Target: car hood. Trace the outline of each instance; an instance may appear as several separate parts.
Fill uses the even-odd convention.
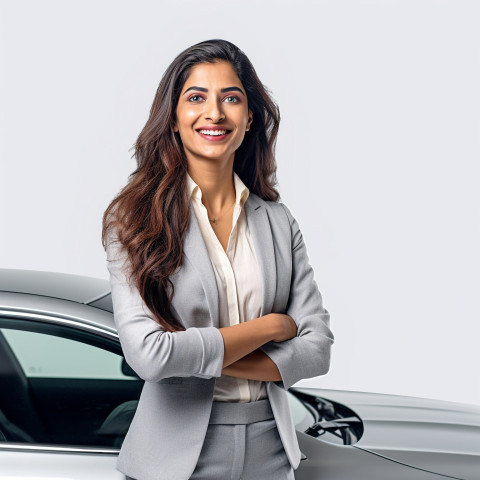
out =
[[[354,446],[362,449],[417,468],[466,480],[478,480],[480,476],[480,406],[424,398],[364,392],[309,388],[292,388],[297,390],[345,405],[359,416],[364,425],[364,434]]]

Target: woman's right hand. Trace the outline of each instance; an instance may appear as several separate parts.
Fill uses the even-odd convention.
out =
[[[274,324],[274,338],[271,339],[275,342],[282,342],[290,339],[297,336],[297,326],[295,322],[291,316],[287,314],[271,313],[270,312],[269,316]]]

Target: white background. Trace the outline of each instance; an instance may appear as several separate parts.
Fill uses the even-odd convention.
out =
[[[250,58],[260,78],[279,104],[282,118],[277,147],[279,191],[300,224],[335,337],[329,374],[296,385],[400,394],[480,404],[479,360],[480,226],[480,142],[480,3],[473,1],[278,1],[42,1],[1,1],[0,175],[1,227],[0,267],[45,270],[109,278],[100,237],[102,213],[136,167],[131,148],[145,123],[162,73],[178,53],[192,44],[212,38],[224,38],[238,45]]]

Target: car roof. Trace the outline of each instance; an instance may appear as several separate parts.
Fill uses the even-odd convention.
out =
[[[85,276],[55,272],[44,271],[0,268],[0,291],[44,296],[56,298],[84,304],[96,307],[106,311],[113,312],[110,289],[110,285],[108,280]]]

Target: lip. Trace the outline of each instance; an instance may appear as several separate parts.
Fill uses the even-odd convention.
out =
[[[197,134],[201,137],[208,141],[220,141],[226,138],[232,131],[224,127],[214,126],[204,126],[206,127],[201,127],[198,129],[196,129]],[[227,133],[223,135],[218,135],[214,136],[201,134],[198,130],[227,130]]]

